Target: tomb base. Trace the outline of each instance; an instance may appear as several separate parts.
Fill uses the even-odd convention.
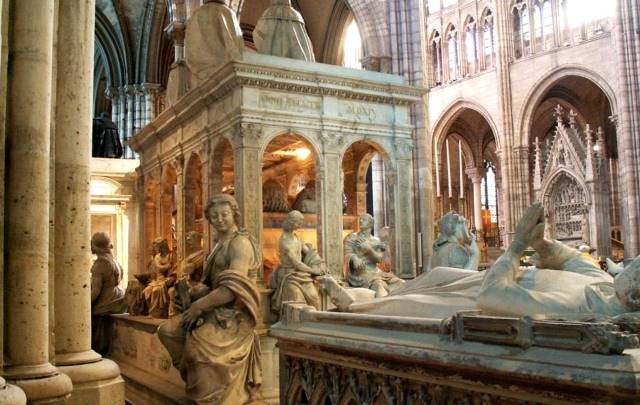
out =
[[[308,306],[288,304],[279,323],[272,326],[269,333],[278,339],[280,354],[280,380],[281,404],[332,404],[355,403],[384,404],[422,404],[443,403],[514,404],[637,403],[640,393],[640,348],[625,349],[617,346],[618,341],[628,339],[634,348],[638,346],[637,337],[604,330],[604,334],[590,334],[591,325],[561,324],[534,326],[527,346],[514,347],[526,341],[517,332],[511,337],[512,320],[489,320],[488,330],[452,330],[452,324],[438,319],[431,319],[323,312],[319,312]],[[605,355],[592,351],[597,349],[604,353],[611,343],[614,350]],[[603,345],[586,345],[587,338],[594,339]],[[575,345],[567,344],[570,339],[575,339]]]
[[[112,315],[114,322],[114,331],[112,347],[110,358],[117,363],[126,384],[125,396],[127,401],[133,405],[156,404],[168,405],[177,404],[186,404],[185,386],[178,370],[173,367],[169,354],[161,343],[156,334],[157,328],[163,320],[151,318],[144,316],[123,315]],[[261,404],[273,404],[278,403],[278,355],[274,338],[266,336],[266,330],[258,329],[261,339],[263,378],[263,384],[258,396]]]

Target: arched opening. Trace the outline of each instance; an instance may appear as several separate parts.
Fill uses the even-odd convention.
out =
[[[476,73],[478,69],[478,57],[477,46],[476,37],[477,39],[476,30],[476,23],[473,17],[469,16],[465,24],[464,43],[465,54],[466,70],[467,75],[470,75]]]
[[[471,108],[462,108],[449,119],[440,129],[436,127],[434,151],[436,200],[435,221],[451,210],[458,212],[468,219],[470,228],[476,233],[479,239],[484,240],[488,247],[499,247],[501,243],[500,220],[502,207],[500,203],[501,190],[500,171],[500,162],[498,158],[495,137],[492,127],[482,114]],[[484,262],[496,257],[485,257]]]
[[[204,231],[204,225],[203,220],[204,209],[203,170],[202,163],[198,154],[192,154],[187,164],[185,172],[184,191],[185,235],[189,232],[195,231],[202,235]],[[185,256],[194,252],[186,251]]]
[[[344,184],[343,207],[343,236],[358,230],[358,217],[366,212],[374,217],[374,227],[373,234],[387,244],[389,254],[386,267],[390,269],[393,262],[393,239],[394,219],[393,182],[389,181],[392,177],[393,172],[387,152],[377,144],[367,141],[357,141],[348,148],[343,156],[342,165]]]
[[[177,247],[177,172],[173,165],[169,164],[163,167],[161,197],[161,225],[162,227],[160,236],[167,240],[170,250],[175,251]]]
[[[482,45],[481,43],[482,50],[480,51],[482,63],[482,69],[488,69],[494,67],[496,62],[497,30],[495,29],[493,15],[490,9],[486,9],[483,14],[481,22],[481,37]]]
[[[220,137],[214,148],[210,159],[208,197],[221,193],[235,195],[234,174],[234,151],[231,143],[226,137]],[[214,228],[206,225],[203,233],[206,237],[208,231],[208,238],[204,242],[209,244],[210,247],[214,245],[216,237]]]
[[[431,37],[430,43],[431,55],[432,79],[431,81],[433,86],[438,86],[442,84],[443,80],[442,55],[442,50],[441,37],[439,31],[434,31]]]
[[[582,243],[589,243],[602,255],[622,255],[623,244],[620,240],[610,236],[622,231],[621,216],[621,205],[618,178],[618,155],[616,129],[610,118],[612,114],[611,102],[603,90],[594,82],[581,76],[567,75],[551,84],[534,107],[529,124],[529,144],[535,145],[530,157],[530,167],[533,174],[530,185],[534,199],[544,200],[550,221],[564,216],[554,204],[560,204],[575,217],[572,224],[575,232],[581,231],[576,228],[582,220],[586,225],[582,239]],[[570,178],[576,178],[578,183],[587,185],[586,193],[593,197],[587,205],[579,210],[561,204],[561,197],[565,198],[568,191],[578,191],[583,188],[562,187],[550,188],[549,183],[559,170],[564,170]],[[566,226],[551,223],[551,228],[556,230],[560,226]],[[570,240],[568,230],[563,237]],[[577,193],[574,200],[579,200]]]
[[[447,32],[447,53],[448,71],[449,81],[453,81],[459,78],[460,69],[459,69],[458,46],[458,37],[457,32],[455,26],[450,26]]]
[[[318,231],[319,191],[316,186],[317,172],[317,155],[312,144],[299,135],[291,134],[284,134],[276,137],[270,141],[265,150],[262,159],[263,247],[263,256],[264,276],[266,280],[279,262],[278,249],[278,242],[282,231],[281,226],[288,212],[292,210],[297,210],[304,214],[304,223],[301,229],[296,231],[297,235],[315,248],[318,249]]]
[[[146,182],[145,187],[144,211],[143,215],[144,225],[144,239],[143,248],[146,255],[152,255],[152,242],[158,235],[157,217],[158,187],[158,183],[151,175]]]
[[[356,69],[363,69],[362,60],[363,54],[362,41],[360,31],[354,18],[351,18],[351,21],[347,24],[343,40],[343,46],[342,63],[344,67]]]

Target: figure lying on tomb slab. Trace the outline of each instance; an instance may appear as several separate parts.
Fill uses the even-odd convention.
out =
[[[516,229],[515,238],[507,250],[490,269],[484,272],[479,272],[447,267],[437,267],[415,279],[385,298],[357,301],[349,291],[342,288],[333,278],[323,278],[323,287],[341,311],[384,315],[441,318],[449,317],[461,310],[481,310],[484,314],[506,316],[538,316],[577,319],[586,315],[610,317],[640,311],[640,257],[636,258],[616,279],[600,269],[596,261],[557,241],[544,238],[544,217],[542,204],[534,204],[525,213]],[[532,259],[536,265],[534,269],[520,270],[519,261],[526,247],[531,246],[536,252]]]

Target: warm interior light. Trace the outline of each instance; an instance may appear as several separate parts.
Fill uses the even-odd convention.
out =
[[[293,156],[300,160],[304,160],[308,158],[311,153],[310,149],[309,149],[305,147],[301,147],[303,148],[291,149],[286,149],[280,150],[273,152],[274,155],[287,156]]]
[[[308,148],[298,148],[300,149],[296,149],[295,152],[296,155],[299,160],[304,160],[308,158],[311,152]]]

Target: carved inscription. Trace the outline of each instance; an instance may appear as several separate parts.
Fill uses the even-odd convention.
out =
[[[318,113],[321,109],[322,105],[320,100],[312,97],[296,96],[284,95],[279,93],[261,92],[259,98],[258,103],[259,107],[270,109],[300,112],[309,112]]]
[[[375,108],[369,105],[361,103],[349,102],[345,102],[340,109],[339,115],[342,117],[349,117],[354,118],[359,121],[375,122],[377,115]]]

